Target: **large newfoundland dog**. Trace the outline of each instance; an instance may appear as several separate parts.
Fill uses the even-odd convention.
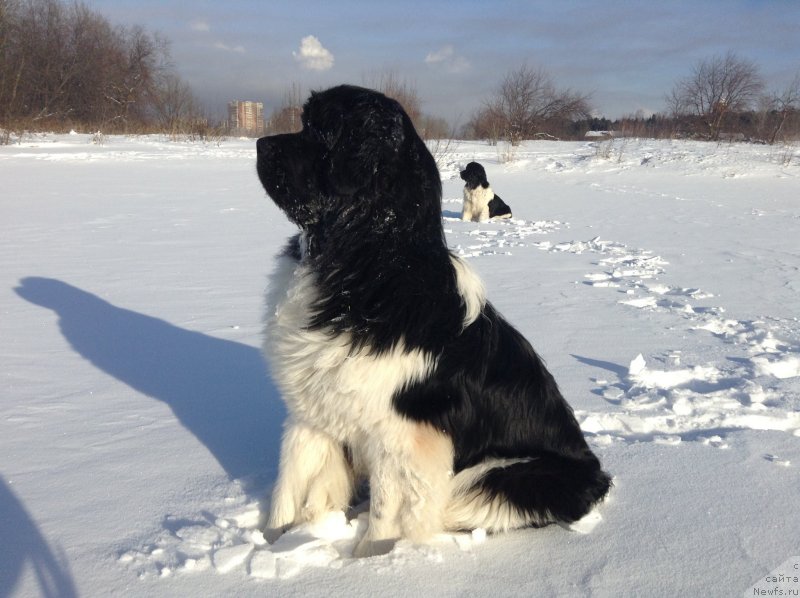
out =
[[[488,220],[512,218],[511,208],[498,196],[494,193],[488,181],[484,167],[480,164],[472,161],[460,173],[460,178],[466,182],[463,191],[463,198],[462,221],[470,221],[483,222]]]
[[[271,541],[290,526],[348,507],[361,480],[369,481],[369,525],[355,552],[356,557],[387,552],[400,537],[422,542],[443,530],[485,529],[491,532],[581,519],[609,492],[610,480],[586,442],[572,412],[547,369],[527,341],[486,301],[483,285],[470,266],[447,250],[441,219],[441,183],[435,162],[399,103],[376,92],[347,85],[312,94],[303,109],[302,132],[261,138],[257,143],[257,172],[266,192],[300,230],[282,252],[268,292],[266,355],[289,411],[281,446],[280,472],[275,484],[266,532]]]

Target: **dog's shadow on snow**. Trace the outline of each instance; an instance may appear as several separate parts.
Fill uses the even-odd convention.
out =
[[[88,292],[54,279],[33,277],[23,279],[15,290],[25,300],[58,313],[61,332],[75,350],[97,367],[133,388],[168,405],[180,421],[213,455],[231,478],[241,480],[248,492],[257,478],[259,485],[270,482],[262,477],[267,471],[273,473],[278,462],[281,426],[286,414],[283,404],[267,373],[260,351],[250,346],[183,329],[163,320],[115,306]]]

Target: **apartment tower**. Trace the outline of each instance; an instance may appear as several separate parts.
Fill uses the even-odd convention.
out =
[[[243,134],[251,133],[261,135],[264,130],[263,105],[261,102],[235,100],[228,104],[228,119],[229,125],[232,131]]]

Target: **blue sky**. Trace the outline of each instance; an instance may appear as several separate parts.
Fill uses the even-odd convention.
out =
[[[592,1],[397,1],[225,0],[221,1],[88,0],[87,4],[119,25],[139,24],[170,39],[175,66],[212,113],[221,115],[229,99],[250,99],[264,102],[267,114],[294,84],[304,93],[340,83],[368,84],[389,71],[415,86],[423,102],[423,111],[463,124],[489,97],[506,73],[524,64],[547,69],[558,86],[590,94],[595,113],[615,118],[641,110],[648,114],[664,110],[664,97],[678,78],[688,75],[697,61],[730,50],[758,64],[769,89],[786,85],[800,68],[800,0]]]

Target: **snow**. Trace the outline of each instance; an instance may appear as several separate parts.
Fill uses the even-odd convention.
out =
[[[254,170],[254,143],[243,139],[211,144],[168,141],[155,137],[70,135],[39,135],[0,149],[0,596],[130,596],[551,595],[747,595],[772,587],[770,574],[792,591],[800,588],[789,578],[800,551],[800,292],[800,157],[769,146],[622,139],[568,143],[542,141],[501,149],[478,143],[454,142],[442,160],[444,226],[452,249],[469,260],[485,280],[489,298],[530,340],[548,362],[592,445],[616,480],[611,497],[579,524],[489,536],[483,531],[442,535],[424,547],[401,541],[387,556],[353,560],[352,549],[365,528],[365,514],[332,513],[321,521],[295,528],[269,546],[258,529],[276,471],[283,407],[260,357],[262,299],[274,255],[294,229],[261,191]],[[513,220],[494,223],[462,223],[458,167],[473,159],[484,164],[493,187],[514,210]]]

